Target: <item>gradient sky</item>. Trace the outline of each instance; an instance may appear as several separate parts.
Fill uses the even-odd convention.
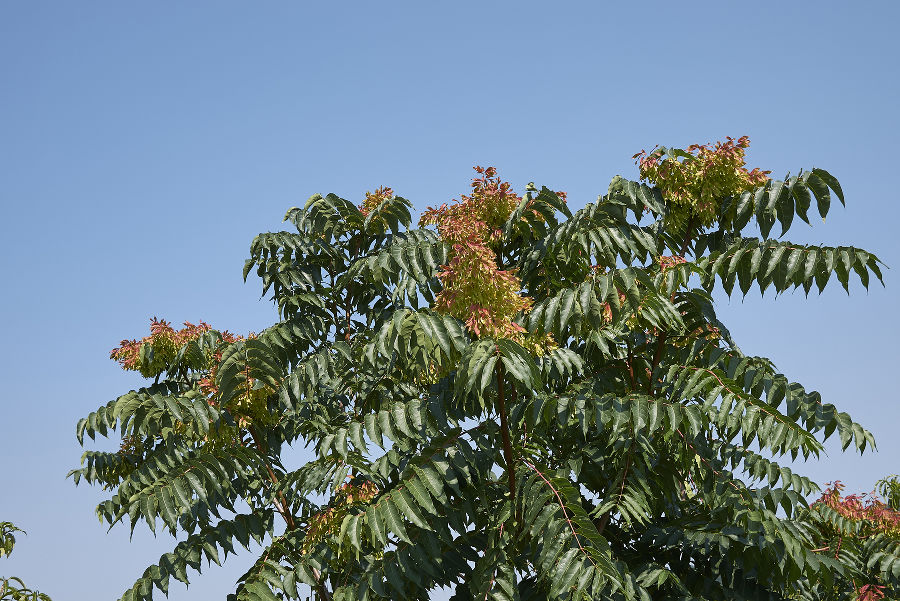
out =
[[[859,458],[830,443],[827,456],[801,469],[820,482],[841,479],[853,490],[868,491],[880,476],[900,472],[900,410],[897,387],[900,292],[896,164],[900,3],[892,2],[670,2],[549,4],[545,2],[331,3],[217,1],[165,2],[6,2],[0,3],[0,178],[4,337],[0,358],[6,388],[0,395],[0,521],[11,520],[27,530],[11,559],[0,560],[0,575],[18,575],[58,601],[115,599],[174,542],[139,525],[130,544],[126,526],[107,533],[93,515],[102,492],[64,479],[81,457],[74,433],[77,419],[142,382],[107,358],[120,339],[143,336],[153,315],[176,322],[201,320],[238,333],[263,329],[276,318],[254,278],[243,284],[240,271],[255,233],[279,228],[285,210],[319,191],[360,200],[365,191],[387,184],[422,208],[465,193],[475,164],[495,166],[520,191],[529,180],[566,192],[574,209],[597,197],[616,173],[636,179],[633,153],[658,144],[681,146],[747,134],[753,139],[747,162],[782,175],[818,165],[841,179],[848,207],[835,206],[826,224],[801,225],[787,237],[797,242],[856,245],[874,252],[893,269],[868,292],[854,285],[849,298],[836,282],[821,295],[721,299],[720,314],[745,352],[769,356],[791,378],[821,393],[875,433],[880,451]],[[171,600],[222,599],[253,557],[246,554],[194,577],[190,590],[174,581]]]

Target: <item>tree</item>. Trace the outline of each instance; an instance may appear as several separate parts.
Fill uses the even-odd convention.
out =
[[[48,595],[29,589],[19,577],[0,577],[0,601],[51,601]],[[26,533],[11,522],[0,522],[0,558],[11,555],[16,542],[15,532]]]
[[[895,506],[900,485],[896,475],[878,481],[877,487],[883,498],[874,493],[842,495],[843,485],[840,481],[829,484],[821,496],[804,515],[804,525],[811,533],[817,552],[829,553],[845,567],[844,572],[827,585],[817,582],[804,582],[795,598],[812,600],[857,598],[861,601],[873,601],[900,598],[896,575],[900,570],[897,554],[900,549],[900,513]]]
[[[429,208],[412,229],[411,203],[385,187],[368,194],[360,206],[334,195],[316,195],[284,217],[294,230],[260,234],[254,239],[243,276],[255,271],[277,308],[279,321],[256,336],[238,337],[202,324],[178,330],[156,319],[147,338],[123,341],[111,356],[154,382],[110,402],[78,422],[78,439],[117,432],[124,438],[120,452],[86,451],[74,476],[113,492],[97,509],[102,520],[163,527],[184,539],[144,573],[122,599],[151,599],[153,586],[165,592],[172,577],[187,583],[187,572],[255,541],[265,548],[237,586],[233,599],[297,598],[304,583],[317,599],[425,599],[435,587],[452,587],[455,599],[782,599],[846,577],[849,567],[817,546],[806,498],[819,488],[776,460],[818,456],[824,440],[837,432],[844,449],[873,447],[872,435],[814,392],[782,375],[769,359],[744,355],[716,315],[711,292],[821,290],[835,278],[847,291],[852,273],[865,286],[881,275],[878,257],[858,248],[799,245],[769,237],[776,222],[785,234],[798,217],[808,223],[811,206],[824,219],[834,197],[845,203],[840,183],[826,170],[814,169],[778,180],[745,165],[746,138],[680,149],[659,148],[636,155],[643,183],[616,177],[598,200],[572,213],[563,193],[529,184],[521,197],[490,168],[478,168],[470,193],[448,205]],[[301,467],[282,464],[284,448],[298,442],[313,447],[316,457]],[[894,548],[880,565],[884,582],[897,583],[900,556]],[[760,238],[743,235],[758,226]]]

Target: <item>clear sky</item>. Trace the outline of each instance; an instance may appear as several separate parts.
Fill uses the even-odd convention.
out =
[[[6,0],[0,4],[0,232],[4,278],[0,309],[5,321],[0,370],[0,517],[29,530],[10,560],[0,560],[0,575],[17,574],[58,601],[115,599],[174,542],[139,526],[130,545],[126,527],[106,532],[93,515],[102,492],[64,479],[82,453],[74,437],[76,419],[142,382],[107,358],[120,339],[143,336],[153,315],[176,322],[202,320],[235,332],[259,331],[276,319],[256,280],[243,284],[240,273],[254,234],[279,228],[285,210],[319,191],[360,200],[365,191],[387,184],[422,208],[465,193],[475,164],[493,165],[520,191],[529,180],[566,192],[576,209],[605,191],[614,174],[637,178],[632,154],[658,144],[681,146],[747,134],[752,140],[748,161],[779,176],[818,165],[842,181],[848,208],[835,207],[828,221],[789,234],[795,242],[856,245],[872,251],[888,264],[886,288],[853,286],[849,298],[836,283],[822,295],[724,299],[719,312],[746,352],[770,356],[785,373],[855,417],[875,434],[880,452],[859,458],[830,445],[827,457],[803,469],[820,482],[841,478],[854,490],[870,490],[879,476],[900,472],[900,406],[897,393],[900,242],[896,168],[900,4],[832,2],[357,2],[54,2]],[[189,590],[174,582],[171,600],[222,599],[251,559],[245,555],[196,577]]]

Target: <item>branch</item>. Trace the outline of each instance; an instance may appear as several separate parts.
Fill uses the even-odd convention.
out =
[[[615,488],[619,489],[616,505],[620,502],[624,489],[627,478],[628,472],[631,466],[636,440],[632,432],[632,441],[627,451],[625,464],[623,468],[618,482]],[[597,528],[601,535],[611,519],[612,507],[602,516]]]
[[[288,530],[294,530],[296,525],[292,515],[289,510],[287,502],[283,493],[279,492],[274,502],[277,510],[285,521]],[[251,425],[248,429],[260,453],[272,483],[277,486],[279,481],[267,458],[267,454],[255,429]]]
[[[629,374],[632,392],[636,390],[636,384],[634,372],[634,357],[633,350],[629,341],[628,345],[627,366]]]
[[[526,459],[523,459],[527,466],[535,472],[548,486],[554,494],[563,513],[564,518],[569,526],[576,544],[580,550],[596,569],[597,566],[590,554],[581,544],[578,534],[560,493],[546,477],[538,470],[536,466]],[[602,534],[602,531],[598,533]]]
[[[331,595],[325,586],[324,580],[322,577],[321,572],[317,569],[313,567],[312,572],[317,584],[316,583],[315,589],[319,597],[325,601],[331,601],[332,598]]]
[[[668,331],[663,331],[659,337],[652,361],[646,393],[649,397],[653,395],[653,375],[657,368],[663,352],[666,339],[668,335]],[[685,235],[681,249],[680,256],[684,257],[688,249],[694,222],[694,215],[692,211],[686,226]],[[673,303],[675,296],[675,290],[673,290],[670,299]]]
[[[504,395],[504,382],[505,372],[501,361],[498,361],[496,366],[497,388],[498,411],[500,416],[500,425],[503,445],[504,457],[507,471],[510,497],[510,501],[514,508],[516,501],[516,483],[513,454],[509,432],[509,427]]]

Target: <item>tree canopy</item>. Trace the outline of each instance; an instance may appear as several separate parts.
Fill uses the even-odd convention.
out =
[[[253,240],[243,276],[256,275],[277,309],[278,322],[255,335],[238,336],[202,323],[179,328],[155,319],[146,338],[123,341],[111,357],[152,381],[104,405],[78,422],[77,437],[121,436],[119,452],[86,451],[72,478],[101,486],[112,495],[96,508],[102,521],[163,529],[181,540],[124,593],[123,600],[147,600],[207,561],[218,564],[239,547],[264,547],[230,599],[298,599],[307,585],[317,600],[426,599],[439,586],[453,589],[453,600],[638,599],[808,599],[861,598],[900,590],[900,543],[896,531],[858,532],[860,543],[837,553],[825,541],[850,523],[831,503],[808,504],[818,485],[785,465],[783,460],[818,457],[824,440],[836,434],[844,448],[861,452],[875,445],[872,435],[845,413],[779,371],[769,358],[745,355],[716,314],[712,293],[809,291],[882,279],[880,259],[861,248],[797,245],[782,239],[794,223],[828,215],[833,200],[845,203],[840,183],[818,167],[774,180],[768,171],[745,168],[746,137],[714,144],[655,149],[635,155],[641,182],[614,177],[605,195],[573,212],[564,193],[528,183],[521,196],[491,168],[479,168],[468,195],[425,211],[414,228],[410,202],[386,187],[367,194],[360,205],[332,194],[316,195],[284,216],[291,231],[261,233]],[[304,465],[284,465],[284,449],[297,443],[311,447],[316,456]]]

